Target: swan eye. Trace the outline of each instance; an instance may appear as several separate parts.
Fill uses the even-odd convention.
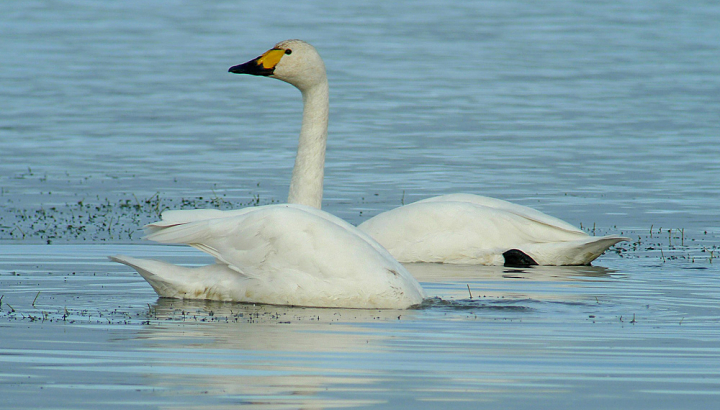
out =
[[[292,50],[290,49],[286,49],[285,51],[286,52],[284,53],[288,55],[292,53]]]

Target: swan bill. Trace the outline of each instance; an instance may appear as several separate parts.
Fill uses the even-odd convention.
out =
[[[237,74],[247,74],[261,76],[269,76],[273,74],[275,68],[282,58],[286,53],[286,51],[281,49],[271,49],[260,56],[252,60],[242,64],[231,67],[228,71]]]

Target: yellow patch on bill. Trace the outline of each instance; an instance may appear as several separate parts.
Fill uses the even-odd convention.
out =
[[[275,67],[279,62],[285,53],[285,50],[275,49],[271,49],[258,58],[257,63],[258,65],[262,65],[264,69],[271,69]]]

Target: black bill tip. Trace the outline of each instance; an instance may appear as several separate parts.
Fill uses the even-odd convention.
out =
[[[228,72],[236,74],[246,74],[262,76],[268,76],[273,74],[275,68],[265,68],[262,64],[258,64],[258,58],[239,65],[233,66],[228,69]]]

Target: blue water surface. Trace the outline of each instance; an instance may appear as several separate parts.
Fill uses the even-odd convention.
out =
[[[374,407],[379,408],[577,408],[712,408],[720,390],[720,260],[720,160],[720,3],[708,1],[535,2],[531,1],[295,2],[284,0],[257,2],[27,0],[0,4],[0,323],[0,408],[272,408]],[[324,58],[331,87],[331,110],[323,209],[356,224],[384,210],[430,196],[458,192],[492,196],[530,206],[598,234],[615,233],[632,237],[587,267],[510,270],[493,267],[408,265],[434,299],[418,310],[385,312],[287,308],[160,300],[141,277],[104,259],[117,252],[193,265],[209,262],[205,256],[187,249],[143,243],[140,228],[165,209],[218,206],[226,209],[285,201],[296,147],[302,107],[299,92],[281,81],[227,74],[228,67],[247,61],[288,37],[312,42]]]

